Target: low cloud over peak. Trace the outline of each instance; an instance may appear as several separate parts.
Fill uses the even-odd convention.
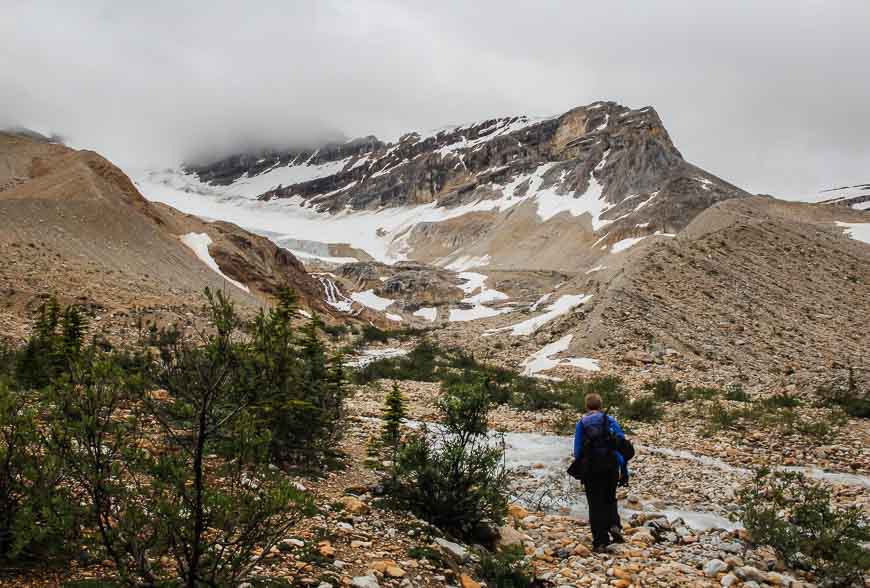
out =
[[[863,74],[870,49],[870,4],[861,0],[828,3],[815,0],[716,3],[682,0],[576,3],[542,2],[531,11],[527,4],[499,2],[402,2],[382,0],[363,3],[263,1],[254,7],[210,2],[164,2],[16,3],[5,7],[0,26],[0,127],[18,125],[67,136],[74,145],[96,149],[125,166],[165,165],[227,154],[240,149],[305,146],[339,138],[374,134],[380,137],[509,114],[555,114],[598,99],[613,99],[631,106],[654,104],[685,157],[752,191],[778,194],[813,191],[831,185],[866,181],[870,163],[870,78]]]

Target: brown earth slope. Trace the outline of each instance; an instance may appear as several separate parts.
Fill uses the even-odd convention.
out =
[[[858,372],[870,376],[866,352],[870,342],[870,245],[849,237],[835,222],[870,222],[870,214],[836,207],[822,207],[757,197],[724,201],[703,212],[674,238],[658,237],[645,240],[623,254],[608,256],[603,270],[575,276],[566,287],[593,295],[589,302],[538,330],[533,337],[523,338],[503,334],[479,339],[462,337],[480,346],[480,353],[492,353],[497,346],[505,350],[494,354],[505,363],[516,364],[547,343],[572,333],[571,347],[561,355],[589,357],[602,361],[602,369],[649,377],[672,375],[679,379],[724,383],[743,380],[762,386],[795,383],[818,383],[832,374],[832,367],[840,365],[864,368]]]
[[[123,322],[127,309],[138,308],[145,316],[163,321],[188,317],[201,307],[204,287],[226,291],[242,308],[259,308],[284,284],[299,291],[303,305],[325,312],[319,284],[307,274],[297,259],[268,240],[228,223],[207,223],[163,205],[153,204],[144,199],[126,175],[100,155],[13,134],[0,134],[0,290],[4,296],[0,315],[0,330],[5,336],[18,337],[29,311],[47,294],[56,294],[63,302],[76,302],[93,308],[96,318],[113,324]],[[179,238],[188,233],[206,233],[212,242],[208,250],[224,274],[250,288],[249,294],[228,282],[199,259]]]
[[[662,240],[641,251],[608,286],[591,318],[587,339],[575,338],[579,347],[599,346],[623,356],[630,350],[645,352],[663,361],[700,370],[718,370],[732,377],[741,373],[781,378],[826,372],[833,364],[865,365],[870,335],[867,319],[870,314],[870,245],[847,237],[834,221],[870,222],[870,216],[763,198],[728,200],[701,213],[676,239]]]

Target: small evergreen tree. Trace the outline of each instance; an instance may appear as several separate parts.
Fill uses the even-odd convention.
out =
[[[390,453],[390,458],[392,462],[392,471],[393,483],[396,479],[396,463],[398,454],[401,444],[401,429],[403,421],[406,419],[406,403],[398,384],[394,382],[390,391],[386,396],[385,401],[383,415],[383,423],[381,435],[381,441]]]
[[[318,335],[318,320],[313,320],[306,326],[301,339],[291,322],[295,315],[295,296],[289,289],[279,293],[279,304],[267,312],[261,312],[254,321],[251,330],[250,353],[245,354],[242,360],[244,366],[246,395],[254,401],[252,408],[264,427],[271,432],[270,446],[273,457],[285,463],[314,463],[324,455],[333,451],[342,429],[336,425],[341,418],[346,382],[341,355],[328,357],[325,348]]]
[[[396,469],[397,481],[393,490],[397,498],[424,519],[446,531],[471,540],[477,540],[476,534],[484,523],[498,524],[503,520],[507,506],[509,487],[509,474],[504,463],[504,444],[487,436],[487,419],[490,402],[484,381],[469,384],[457,384],[446,389],[438,405],[443,425],[435,430],[424,428],[401,446]]]
[[[56,407],[52,443],[68,462],[76,487],[83,489],[82,501],[88,505],[95,540],[125,583],[151,587],[171,578],[180,578],[187,587],[232,585],[245,575],[274,544],[286,534],[288,528],[312,512],[309,500],[292,486],[284,474],[268,466],[271,430],[262,428],[255,409],[258,398],[252,392],[256,385],[247,369],[256,350],[243,335],[245,325],[223,294],[206,292],[212,325],[194,341],[177,333],[161,337],[160,360],[153,373],[167,393],[164,397],[148,395],[138,374],[131,375],[112,358],[92,347],[81,355],[69,378],[62,378],[51,386],[51,406]],[[165,553],[174,561],[174,569],[153,565]]]

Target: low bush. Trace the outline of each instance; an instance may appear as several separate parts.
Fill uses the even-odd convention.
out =
[[[567,403],[578,411],[585,411],[585,398],[587,394],[595,393],[601,396],[604,408],[611,411],[622,406],[629,400],[621,378],[617,376],[601,376],[587,379],[571,381],[563,383],[559,386]]]
[[[682,396],[678,383],[670,379],[660,379],[647,384],[643,387],[648,391],[651,392],[656,400],[662,402],[682,402],[686,399]]]
[[[720,396],[723,393],[717,388],[701,386],[694,386],[685,388],[683,393],[686,400],[711,400]]]
[[[866,383],[862,386],[858,381],[855,373],[856,369],[850,366],[845,377],[834,377],[831,382],[820,387],[817,392],[821,399],[821,404],[825,406],[841,408],[847,415],[856,418],[870,418],[870,389],[866,388]]]
[[[663,415],[663,410],[657,403],[654,397],[650,396],[646,396],[628,402],[621,406],[619,410],[619,416],[626,419],[644,422],[655,422],[661,419]]]
[[[793,408],[798,406],[801,404],[800,399],[784,392],[780,392],[766,398],[761,401],[761,405],[767,408]]]
[[[870,518],[858,507],[841,508],[832,505],[831,492],[823,483],[811,480],[796,472],[774,472],[760,470],[750,484],[739,493],[738,500],[740,517],[755,542],[773,547],[789,565],[812,571],[822,586],[846,586],[862,582],[862,576],[870,567],[870,553],[865,546],[870,540]]]
[[[487,580],[488,585],[498,588],[528,588],[533,586],[534,572],[531,565],[527,560],[522,545],[509,545],[494,553],[486,551],[480,551],[480,572],[482,577]]]
[[[724,397],[726,400],[742,402],[750,402],[751,398],[750,397],[739,383],[732,382],[727,385],[726,384]]]
[[[0,562],[19,558],[27,560],[50,554],[55,555],[61,551],[65,542],[73,540],[77,534],[75,525],[79,510],[74,506],[75,502],[62,484],[68,479],[62,461],[55,455],[46,453],[41,433],[38,428],[35,398],[11,390],[6,382],[0,381]]]
[[[483,383],[453,385],[446,389],[438,403],[438,408],[443,420],[443,426],[431,429],[425,427],[406,441],[400,449],[396,465],[395,482],[389,485],[392,496],[402,505],[410,509],[423,519],[445,531],[468,540],[474,540],[483,523],[498,524],[504,519],[507,506],[509,487],[509,474],[504,464],[504,444],[487,436],[487,418],[490,402]]]

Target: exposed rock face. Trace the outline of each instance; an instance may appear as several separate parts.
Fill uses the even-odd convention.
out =
[[[594,244],[605,247],[628,237],[677,232],[708,206],[729,198],[749,196],[746,192],[686,162],[673,144],[656,111],[649,107],[633,110],[611,102],[597,102],[552,118],[535,120],[524,117],[499,118],[429,134],[408,133],[395,143],[384,144],[372,136],[315,150],[235,156],[210,165],[188,166],[187,171],[216,186],[272,173],[276,181],[258,196],[263,200],[297,197],[323,213],[367,211],[432,204],[437,219],[422,218],[391,238],[401,243],[410,258],[448,265],[456,255],[490,256],[492,264],[508,268],[527,263],[525,259],[515,260],[496,236],[511,233],[513,243],[534,248],[534,242],[547,239],[537,225],[559,225],[573,233],[577,255],[569,264],[581,265],[587,261],[582,251]],[[546,254],[537,267],[565,268],[566,262],[548,262]],[[280,178],[312,178],[281,184]]]
[[[848,186],[826,190],[821,193],[825,198],[820,204],[845,206],[860,210],[866,210],[870,209],[870,184],[858,184],[860,185]]]
[[[400,262],[394,265],[388,265],[376,262],[347,263],[338,269],[338,274],[355,290],[364,290],[373,289],[379,295],[392,299],[401,300],[407,305],[456,302],[463,297],[463,293],[456,283],[456,278],[453,272],[414,262]]]

